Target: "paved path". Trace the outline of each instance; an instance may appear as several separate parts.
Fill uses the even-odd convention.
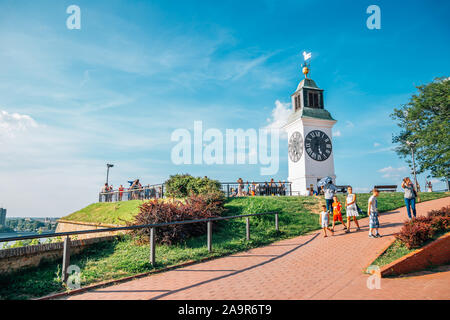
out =
[[[397,210],[385,213],[380,216],[381,227],[380,232],[385,237],[377,239],[368,239],[368,218],[360,220],[361,231],[344,234],[341,225],[336,227],[335,235],[326,238],[319,232],[280,241],[268,246],[254,249],[222,258],[162,273],[91,291],[70,297],[70,299],[236,299],[424,299],[450,299],[450,268],[444,266],[440,272],[428,274],[424,272],[403,278],[381,279],[381,289],[369,290],[366,285],[368,276],[362,272],[386,246],[400,228],[407,215],[405,207]],[[450,197],[417,204],[418,214],[423,215],[430,210],[450,205]]]

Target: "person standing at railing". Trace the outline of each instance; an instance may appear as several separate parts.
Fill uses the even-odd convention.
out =
[[[113,187],[111,184],[109,187],[109,194],[108,196],[109,202],[112,202],[113,194],[114,194]]]
[[[280,181],[279,180],[280,188],[280,194],[283,196],[287,195],[286,194],[286,186],[284,182],[283,183]]]
[[[251,190],[251,195],[254,196],[256,195],[256,185],[254,181],[252,181]]]
[[[101,187],[101,191],[100,202],[102,199],[103,197],[103,202],[107,202],[107,199],[109,188],[107,183],[106,182],[102,188]]]
[[[119,201],[122,201],[123,196],[124,188],[121,184],[118,190],[119,192]]]
[[[238,186],[238,191],[237,195],[238,197],[242,197],[243,195],[244,182],[243,182],[242,178],[240,178],[237,180]]]

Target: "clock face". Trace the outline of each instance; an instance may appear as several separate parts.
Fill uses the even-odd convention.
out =
[[[295,131],[291,136],[289,140],[289,156],[292,162],[298,162],[300,159],[303,153],[303,138],[301,134],[297,131]]]
[[[323,132],[319,130],[313,130],[306,135],[305,140],[305,145],[306,153],[314,160],[319,161],[323,161],[327,159],[331,154],[332,150],[332,146],[331,139]]]

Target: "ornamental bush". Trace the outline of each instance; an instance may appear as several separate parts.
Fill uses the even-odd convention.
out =
[[[221,186],[219,181],[210,179],[206,177],[194,177],[188,174],[179,174],[173,175],[165,182],[166,192],[169,197],[180,198],[186,197],[192,195],[203,195],[222,192],[221,190]]]
[[[399,234],[396,235],[396,238],[403,242],[409,249],[416,248],[420,247],[423,243],[432,238],[434,234],[434,231],[429,223],[418,221],[412,221],[404,224]]]
[[[396,238],[403,242],[409,249],[417,248],[423,245],[423,243],[431,239],[436,233],[445,232],[450,230],[450,205],[437,210],[429,211],[426,217],[419,217],[405,223],[399,234],[396,235]]]
[[[220,216],[224,212],[223,202],[215,198],[202,195],[193,195],[181,201],[177,200],[169,201],[163,201],[156,199],[144,202],[139,208],[140,212],[135,216],[134,221],[129,225],[139,225],[165,223],[169,222],[202,219]],[[156,242],[169,245],[185,241],[189,238],[202,235],[206,233],[206,223],[192,223],[188,224],[173,225],[156,228]],[[130,232],[135,238],[137,243],[144,244],[149,242],[149,229],[137,229]]]

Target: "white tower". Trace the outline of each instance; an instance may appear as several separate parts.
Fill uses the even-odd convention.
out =
[[[293,194],[308,195],[308,190],[311,186],[317,191],[317,182],[322,178],[328,176],[332,177],[334,184],[336,178],[334,168],[332,136],[332,128],[336,122],[324,107],[323,90],[319,88],[313,80],[307,77],[309,70],[306,62],[303,71],[305,78],[299,84],[296,91],[292,95],[293,112],[290,116],[284,128],[287,132],[289,141],[289,149],[288,170],[289,174],[288,181],[292,183],[291,187]]]

